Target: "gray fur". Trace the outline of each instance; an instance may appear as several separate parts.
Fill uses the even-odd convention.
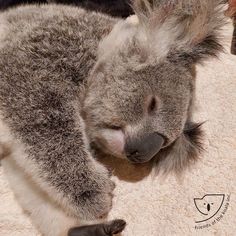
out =
[[[113,155],[124,156],[124,152],[117,154],[107,144],[103,136],[103,131],[119,129],[130,139],[140,137],[143,133],[157,132],[166,138],[163,150],[173,150],[174,157],[165,159],[162,150],[156,157],[167,171],[175,170],[179,171],[189,165],[191,158],[196,159],[199,153],[198,142],[190,141],[186,136],[185,128],[191,121],[192,103],[195,86],[193,69],[195,64],[203,59],[216,54],[220,48],[217,33],[222,24],[219,7],[221,1],[206,0],[207,4],[201,7],[193,2],[187,14],[174,5],[167,11],[169,19],[156,14],[166,9],[162,3],[151,5],[149,1],[136,1],[135,10],[139,18],[139,25],[134,25],[122,20],[117,24],[118,20],[99,14],[64,6],[38,6],[24,7],[6,12],[1,16],[7,29],[0,52],[0,109],[4,122],[10,129],[15,138],[24,144],[28,158],[35,163],[36,171],[41,181],[54,189],[68,201],[72,209],[70,213],[85,219],[97,218],[109,210],[113,185],[106,171],[90,158],[92,145]],[[158,105],[151,113],[147,112],[147,101],[150,96],[155,97]],[[196,18],[203,27],[199,27],[202,31],[195,31],[190,27],[196,27]],[[85,129],[82,123],[81,116],[85,123]],[[88,138],[90,148],[86,143]],[[113,36],[116,40],[111,42]],[[209,12],[207,17],[202,17]],[[27,166],[23,166],[27,172]]]
[[[79,86],[87,76],[95,61],[97,44],[116,21],[96,13],[88,14],[82,10],[66,7],[36,7],[32,6],[15,10],[5,14],[5,18],[8,30],[0,56],[0,108],[4,118],[4,122],[9,126],[16,139],[20,140],[27,147],[26,152],[37,164],[41,178],[63,195],[63,197],[68,198],[74,209],[73,213],[86,219],[96,218],[107,212],[111,204],[109,195],[113,189],[113,184],[110,180],[108,174],[96,172],[88,156],[82,133],[83,129],[77,118],[80,109],[79,96]],[[88,26],[88,21],[92,25],[96,23],[96,27]]]

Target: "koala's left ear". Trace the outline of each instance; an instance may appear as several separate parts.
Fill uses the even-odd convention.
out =
[[[190,65],[204,62],[206,60],[211,57],[217,57],[219,52],[224,50],[223,49],[222,45],[219,43],[219,39],[217,35],[211,34],[213,35],[209,35],[201,41],[189,48],[188,50],[170,51],[167,57],[168,58],[170,62],[179,63],[183,62],[181,63],[188,65]]]
[[[203,138],[202,124],[188,122],[185,127],[184,131],[178,139],[172,144],[168,147],[162,150],[157,155],[154,160],[155,169],[157,174],[160,173],[169,174],[167,173],[173,172],[179,174],[184,170],[189,167],[199,159],[200,155],[203,150],[202,138]]]
[[[170,61],[180,63],[182,62],[188,64],[201,62],[210,56],[216,56],[222,48],[219,40],[220,36],[219,32],[223,25],[225,24],[224,9],[225,0],[179,0],[175,1],[169,0],[162,1],[154,0],[134,0],[134,10],[139,19],[140,25],[140,31],[144,32],[146,40],[149,40],[152,52],[156,53],[156,57],[163,57],[167,56]]]
[[[170,61],[178,63],[182,61],[187,64],[193,64],[200,63],[211,57],[217,57],[219,52],[223,51],[223,47],[221,44],[221,27],[225,24],[225,20],[224,15],[222,9],[222,1],[214,0],[213,4],[211,0],[206,0],[205,4],[199,8],[203,10],[198,10],[194,13],[190,19],[183,20],[179,27],[180,29],[182,26],[181,37],[182,39],[176,42],[176,47],[170,47],[170,49],[167,56]]]

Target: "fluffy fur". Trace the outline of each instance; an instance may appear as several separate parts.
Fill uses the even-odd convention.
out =
[[[141,139],[147,134],[160,134],[165,141],[161,152],[157,153],[155,158],[160,160],[160,165],[166,171],[179,171],[187,167],[199,153],[199,127],[190,125],[194,101],[195,80],[193,70],[195,63],[216,54],[220,48],[217,35],[222,23],[221,1],[194,1],[188,7],[180,8],[179,6],[190,1],[158,1],[153,4],[153,1],[136,1],[134,6],[138,20],[121,20],[76,8],[55,5],[23,7],[6,12],[1,15],[3,21],[0,57],[0,103],[1,123],[5,130],[0,137],[0,145],[10,147],[10,153],[4,160],[6,168],[11,162],[38,186],[39,190],[49,197],[52,202],[57,205],[68,219],[74,219],[78,224],[95,220],[107,213],[111,206],[113,184],[105,167],[93,158],[93,153],[97,148],[118,157],[127,158],[124,148],[114,150],[112,144]],[[60,230],[41,225],[39,216],[33,219],[45,235],[61,235]],[[22,205],[30,214],[34,216],[37,206]],[[201,31],[197,30],[196,24],[202,25]],[[16,183],[11,183],[14,189]],[[24,194],[23,190],[18,195]]]
[[[111,28],[115,21],[104,16],[93,14],[89,15],[84,11],[71,8],[53,7],[45,8],[29,7],[27,8],[20,8],[14,11],[6,13],[5,47],[1,51],[1,64],[6,59],[11,66],[17,85],[13,86],[6,75],[7,67],[1,67],[1,115],[1,121],[10,132],[3,131],[0,143],[16,149],[16,154],[10,156],[16,163],[39,187],[46,194],[62,208],[68,217],[73,217],[79,221],[96,219],[107,213],[111,206],[111,193],[114,187],[110,180],[108,171],[94,160],[88,150],[87,143],[82,121],[77,114],[80,106],[78,96],[78,84],[84,79],[79,75],[86,76],[95,61],[95,52],[99,39]],[[43,45],[38,48],[38,41],[48,25],[48,20],[52,21],[51,31],[68,34],[69,25],[74,21],[74,41],[69,45],[65,37],[54,47],[55,51],[51,50],[50,36],[44,39]],[[34,33],[27,36],[27,30],[22,32],[21,27],[26,24],[28,18],[35,20],[28,22],[29,29],[38,28]],[[97,26],[92,32],[87,31],[86,21],[95,21]],[[53,56],[52,60],[59,63],[49,67],[46,57],[46,50]],[[41,232],[47,235],[56,235],[57,230],[53,231],[47,227],[39,228]],[[83,61],[83,72],[76,73],[74,66],[70,69],[68,65],[75,65]],[[31,73],[30,79],[26,75],[40,64],[40,70],[36,74]],[[37,210],[35,206],[22,206],[32,214]],[[79,41],[84,42],[83,49],[90,48],[87,53],[78,46],[75,53],[75,46],[80,44]],[[71,62],[61,58],[63,52],[69,56]],[[31,54],[32,58],[27,62],[27,51]],[[22,45],[24,40],[36,43]],[[86,15],[85,21],[81,20],[78,26],[78,14],[83,20]],[[10,55],[16,46],[18,53]],[[25,95],[27,91],[36,95]],[[69,50],[73,54],[74,60],[69,54]],[[53,73],[57,70],[60,75],[58,76]],[[64,70],[64,80],[60,79]],[[91,38],[93,43],[86,41]],[[9,38],[16,36],[13,41]],[[22,62],[23,68],[18,67]],[[7,92],[13,93],[8,97]],[[82,26],[81,31],[76,29]],[[5,94],[9,99],[5,100]],[[8,137],[5,142],[4,136]],[[19,81],[17,74],[21,77]],[[55,17],[59,20],[54,21]],[[50,67],[51,72],[47,71]],[[13,19],[14,23],[10,23]]]
[[[188,63],[194,63],[199,62],[199,60],[209,56],[215,56],[221,48],[219,41],[219,31],[224,23],[222,11],[223,1],[221,0],[197,0],[199,1],[192,0],[184,1],[186,0],[166,1],[146,1],[140,0],[134,2],[134,9],[139,18],[142,30],[144,31],[151,44],[151,48],[158,50],[160,46],[164,52],[169,54],[168,58],[172,61],[176,61],[186,59]],[[161,46],[154,43],[158,41],[163,43]],[[179,52],[180,56],[175,54]]]
[[[182,174],[186,167],[189,167],[199,159],[201,153],[204,151],[203,134],[202,127],[201,129],[202,124],[187,123],[183,133],[180,138],[179,138],[171,145],[168,148],[164,149],[159,153],[158,158],[154,159],[154,161],[156,166],[155,170],[157,174],[163,174],[165,175],[171,172],[175,171],[176,174]]]

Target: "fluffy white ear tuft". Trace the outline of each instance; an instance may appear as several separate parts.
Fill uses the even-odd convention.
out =
[[[178,56],[178,59],[183,58],[195,62],[206,57],[216,55],[221,48],[219,41],[219,31],[224,23],[223,4],[226,1],[220,0],[134,0],[133,5],[134,10],[139,19],[140,25],[140,31],[145,32],[147,39],[146,45],[147,44],[151,45],[151,49],[158,54],[161,51],[162,56],[166,56],[171,52],[184,52],[184,56]]]
[[[134,37],[135,34],[137,33],[138,19],[136,16],[133,16],[129,17],[125,20],[121,20],[117,23],[109,34],[100,42],[98,50],[98,55],[99,59],[103,59],[107,58],[107,56],[113,55],[124,46],[128,43],[131,42]]]

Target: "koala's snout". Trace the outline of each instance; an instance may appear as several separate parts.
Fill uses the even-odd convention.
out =
[[[155,132],[156,133],[150,133],[138,138],[133,139],[131,138],[127,140],[125,147],[125,152],[127,157],[131,162],[138,163],[144,163],[149,161],[159,152],[162,147],[164,143],[164,138],[159,134]]]

